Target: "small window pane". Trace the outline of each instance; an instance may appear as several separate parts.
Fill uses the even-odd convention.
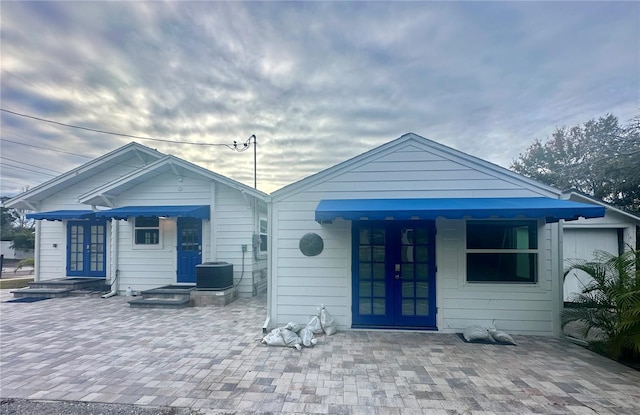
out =
[[[534,221],[469,221],[467,224],[467,249],[537,249],[537,223]]]
[[[424,262],[428,261],[428,250],[426,246],[417,246],[416,249],[416,261],[420,262]]]
[[[471,282],[517,282],[532,283],[536,282],[536,272],[537,254],[529,253],[467,253],[467,279]]]
[[[423,245],[428,244],[428,230],[424,228],[418,228],[415,230],[415,234],[416,244]]]
[[[360,263],[359,266],[359,278],[362,279],[370,279],[371,277],[371,264],[369,263]]]
[[[370,237],[370,230],[368,229],[360,229],[359,240],[360,245],[369,245],[371,244]]]
[[[402,264],[401,273],[401,278],[404,279],[413,279],[414,277],[414,265],[412,264]]]
[[[423,298],[428,298],[429,292],[428,287],[429,287],[428,283],[424,282],[420,282],[416,284],[416,297]]]
[[[416,300],[416,315],[423,316],[428,316],[429,314],[429,304],[428,300],[424,299],[418,299],[420,300]]]
[[[360,246],[359,249],[359,261],[362,262],[370,262],[371,260],[371,247],[369,246]]]
[[[159,218],[157,217],[138,217],[136,218],[135,219],[135,226],[138,227],[159,227]]]
[[[365,297],[370,297],[372,292],[372,285],[370,281],[360,281],[359,286],[359,295]]]
[[[373,284],[373,296],[376,297],[385,297],[386,293],[386,285],[384,281],[374,281]]]
[[[371,315],[372,313],[372,306],[371,299],[369,298],[359,298],[359,314],[362,315]]]
[[[373,314],[378,315],[382,315],[386,314],[386,303],[385,305],[386,300],[383,298],[377,298],[373,300]]]
[[[403,281],[402,284],[402,296],[406,298],[406,297],[410,297],[413,298],[414,296],[415,285],[413,282],[409,282]]]
[[[401,249],[401,258],[402,262],[414,262],[415,259],[414,254],[414,246],[402,246]]]
[[[373,229],[372,232],[372,243],[376,245],[384,245],[385,243],[385,230],[383,229]]]
[[[415,315],[415,309],[414,300],[412,299],[403,299],[402,302],[402,315],[407,316],[411,316]]]
[[[373,264],[373,279],[376,280],[384,280],[386,275],[384,264]]]
[[[416,270],[415,279],[418,280],[428,280],[428,272],[429,272],[428,268],[428,264],[416,264]]]
[[[385,260],[385,246],[374,246],[373,249],[373,261],[378,262],[384,262]]]

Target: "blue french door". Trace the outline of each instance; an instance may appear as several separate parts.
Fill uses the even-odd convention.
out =
[[[391,221],[380,222],[354,221],[352,229],[353,255],[353,275],[352,322],[354,327],[382,327],[436,329],[435,278],[435,223],[431,221],[413,221],[409,222]]]
[[[197,218],[185,218],[179,217],[177,223],[178,240],[177,247],[178,262],[177,273],[177,283],[196,283],[196,266],[202,262],[202,220]]]
[[[93,220],[73,221],[67,222],[67,276],[75,276],[103,278],[106,277],[106,219],[91,219]]]

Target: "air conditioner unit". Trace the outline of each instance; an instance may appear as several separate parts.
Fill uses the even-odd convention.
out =
[[[204,262],[206,263],[196,265],[196,289],[201,290],[224,290],[233,287],[233,264],[225,262]]]

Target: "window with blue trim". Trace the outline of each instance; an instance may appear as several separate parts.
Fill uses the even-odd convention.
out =
[[[475,283],[485,282],[496,283],[537,283],[538,243],[538,226],[536,221],[518,220],[505,220],[501,221],[485,220],[477,221],[468,221],[466,230],[467,242],[466,250],[467,270],[467,281]]]

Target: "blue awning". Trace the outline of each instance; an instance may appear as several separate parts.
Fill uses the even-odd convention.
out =
[[[56,210],[58,211],[39,212],[26,214],[27,219],[43,220],[60,221],[64,220],[81,219],[89,219],[94,217],[94,212],[91,210]]]
[[[126,219],[129,217],[188,217],[204,219],[209,219],[210,215],[209,213],[210,209],[210,205],[197,205],[193,206],[128,206],[110,209],[96,212],[96,217],[101,217],[119,219]]]
[[[347,220],[385,220],[389,219],[400,220],[412,220],[416,219],[433,220],[439,217],[450,219],[471,218],[475,219],[498,218],[526,218],[543,219],[548,223],[557,222],[561,220],[576,220],[581,217],[588,218],[604,217],[605,208],[601,206],[543,197],[526,197],[524,198],[445,198],[423,199],[361,199],[321,200],[315,211],[315,220],[321,223],[340,218]]]

